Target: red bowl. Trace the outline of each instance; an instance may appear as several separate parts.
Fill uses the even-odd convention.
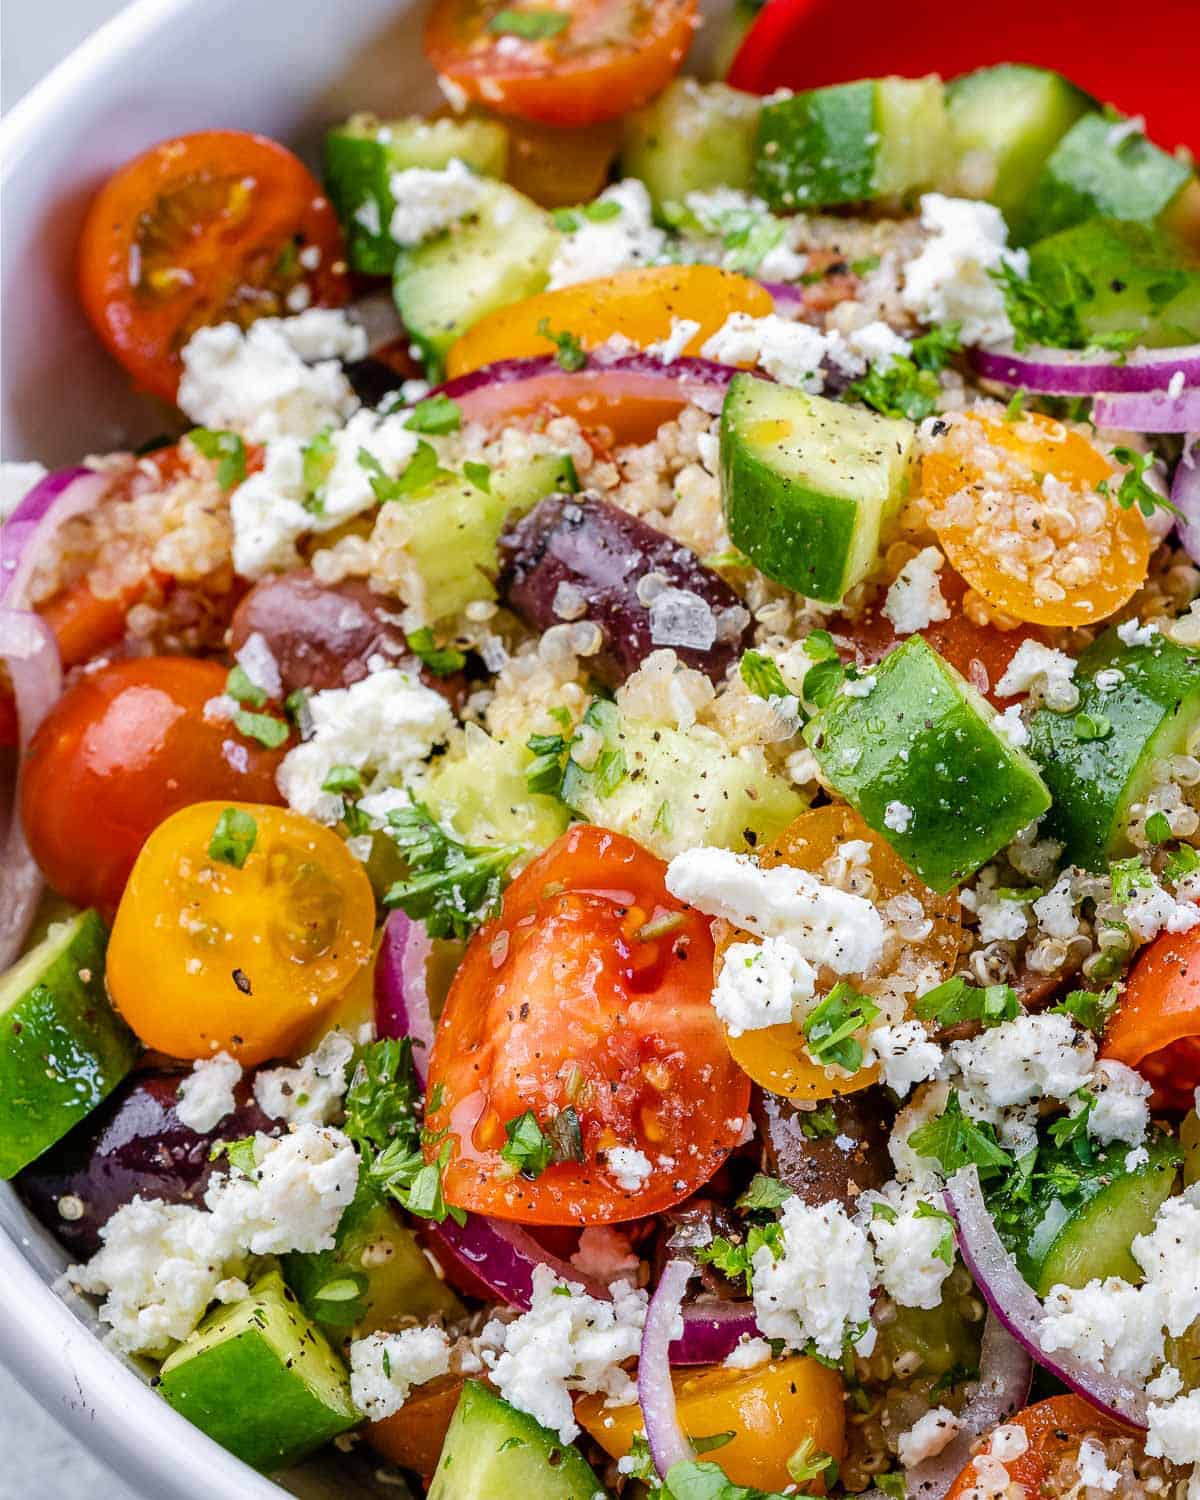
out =
[[[851,7],[842,0],[769,0],[746,38],[729,73],[731,85],[761,94],[783,86],[800,89],[858,78],[894,74],[916,76],[935,71],[947,78],[988,64],[1010,61],[1053,67],[1105,102],[1131,115],[1145,115],[1149,135],[1169,150],[1184,144],[1200,156],[1200,0],[1071,0],[1005,0],[987,7],[969,0],[863,0]]]

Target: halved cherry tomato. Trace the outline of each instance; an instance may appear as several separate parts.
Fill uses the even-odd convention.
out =
[[[142,388],[173,402],[181,373],[181,349],[197,327],[232,320],[244,327],[263,315],[281,316],[308,304],[339,306],[350,295],[338,218],[315,179],[291,152],[265,137],[241,131],[204,131],[163,142],[123,166],[99,192],[89,208],[79,248],[78,281],[84,309],[106,345]]]
[[[446,1434],[460,1398],[464,1381],[463,1376],[447,1375],[415,1387],[400,1411],[385,1419],[367,1424],[363,1434],[370,1445],[395,1463],[428,1479],[437,1467]]]
[[[569,129],[513,119],[509,124],[509,152],[505,180],[542,206],[552,208],[581,204],[595,198],[609,182],[609,170],[621,146],[623,128],[619,119]]]
[[[30,849],[52,889],[81,906],[94,906],[111,916],[142,844],[157,824],[180,807],[211,798],[279,803],[274,775],[284,751],[269,750],[237,733],[228,721],[206,719],[203,705],[224,691],[226,671],[216,663],[181,657],[155,657],[116,663],[80,677],[51,710],[33,738],[22,769],[21,812]]]
[[[873,900],[880,905],[901,894],[915,896],[931,925],[928,935],[906,945],[909,954],[915,951],[944,979],[951,976],[967,937],[958,922],[958,902],[954,896],[940,896],[926,888],[884,841],[868,827],[854,810],[844,805],[831,805],[803,812],[773,844],[762,849],[759,860],[766,868],[787,865],[817,873],[847,842],[860,840],[870,845],[870,870],[874,885]],[[832,1075],[808,1057],[801,1032],[794,1026],[785,1024],[745,1032],[739,1037],[726,1036],[730,1054],[751,1079],[775,1093],[803,1099],[822,1099],[867,1088],[878,1080],[878,1067],[867,1067],[850,1077]],[[722,922],[718,929],[718,957],[734,941],[745,940],[747,935]],[[872,993],[873,981],[869,978],[856,982],[863,993]]]
[[[696,21],[697,0],[578,0],[559,6],[511,4],[508,0],[436,0],[426,24],[424,46],[433,68],[471,98],[496,111],[554,125],[584,125],[617,118],[647,102],[662,89],[678,69],[690,45]],[[515,13],[529,17],[527,24],[504,24]]]
[[[106,973],[109,995],[128,1024],[147,1046],[180,1058],[206,1058],[222,1048],[247,1065],[290,1053],[321,1011],[330,1007],[371,959],[375,915],[374,895],[365,871],[335,832],[289,810],[261,804],[208,801],[180,809],[153,831],[140,852],[124,891],[108,943]],[[252,820],[252,840],[238,865],[210,849],[221,817],[231,808]]]
[[[1137,508],[1123,509],[1096,489],[1114,476],[1108,460],[1079,433],[1036,413],[1008,424],[969,413],[949,420],[947,435],[922,459],[921,490],[930,508],[930,522],[951,564],[995,609],[1032,624],[1079,626],[1107,618],[1131,598],[1146,577],[1153,542]],[[1045,475],[1063,482],[1062,493],[1051,497],[1042,489]],[[997,468],[1008,454],[1018,467]]]
[[[454,980],[438,1030],[430,1065],[429,1132],[449,1131],[450,1158],[443,1175],[445,1199],[455,1206],[523,1223],[600,1225],[656,1213],[685,1198],[713,1175],[741,1136],[749,1103],[749,1081],[730,1060],[711,1002],[713,947],[706,920],[666,892],[664,864],[629,839],[590,825],[567,831],[511,885],[500,914],[474,936]],[[560,1159],[530,1179],[502,1158],[507,1126],[529,1111],[562,1147]],[[605,1156],[614,1147],[642,1153],[622,1164]],[[432,1159],[443,1148],[436,1139],[428,1148]]]
[[[1062,1460],[1077,1453],[1083,1439],[1089,1436],[1102,1438],[1128,1434],[1128,1430],[1114,1423],[1076,1395],[1061,1395],[1032,1405],[1014,1415],[1008,1424],[1021,1428],[1027,1436],[1028,1446],[1022,1454],[1006,1461],[1004,1465],[1011,1483],[1022,1486],[1022,1492],[1031,1498],[1041,1495],[1043,1484]],[[964,1500],[968,1493],[976,1494],[980,1476],[972,1458],[955,1481],[945,1500]],[[981,1449],[982,1454],[990,1454],[990,1442],[986,1440]]]
[[[601,280],[586,282],[531,297],[482,318],[449,349],[447,371],[451,378],[502,360],[553,353],[556,345],[538,328],[543,324],[551,333],[571,333],[590,351],[618,332],[642,348],[669,335],[673,319],[690,319],[701,325],[683,352],[695,355],[732,312],[743,311],[757,318],[770,313],[774,304],[765,287],[745,277],[709,265],[654,267],[624,271]]]
[[[688,403],[688,393],[677,380],[664,373],[595,367],[569,373],[556,366],[544,372],[513,380],[492,380],[457,398],[464,417],[498,431],[519,417],[535,414],[549,418],[560,415],[574,415],[595,449],[600,430],[613,445],[651,441],[662,424],[676,417]],[[601,462],[611,459],[611,453],[596,452]]]
[[[770,1491],[789,1490],[793,1483],[786,1464],[804,1439],[810,1439],[814,1449],[840,1461],[845,1451],[845,1412],[843,1383],[840,1373],[810,1358],[801,1356],[773,1360],[751,1369],[736,1370],[721,1366],[674,1370],[672,1376],[680,1425],[692,1440],[732,1432],[735,1436],[705,1457],[718,1466],[734,1484]],[[576,1403],[575,1417],[591,1436],[612,1458],[628,1455],[635,1435],[645,1428],[640,1405],[612,1408],[601,1395],[584,1397]],[[822,1483],[805,1486],[801,1493],[824,1494]]]
[[[1155,1086],[1153,1105],[1158,1109],[1188,1110],[1200,1081],[1200,928],[1185,934],[1163,934],[1135,964],[1124,995],[1105,1032],[1102,1054],[1135,1068]]]

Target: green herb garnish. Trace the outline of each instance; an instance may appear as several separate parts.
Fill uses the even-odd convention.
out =
[[[462,671],[466,663],[466,655],[456,647],[437,647],[431,627],[423,627],[406,635],[407,648],[436,676],[447,676]]]
[[[222,490],[227,491],[241,484],[246,477],[246,451],[243,439],[233,431],[203,428],[193,428],[187,436],[195,448],[206,458],[217,463],[217,481]]]
[[[568,12],[552,10],[527,10],[505,9],[496,13],[487,24],[488,31],[497,35],[510,35],[533,41],[549,39],[558,35],[570,25],[571,17]]]
[[[514,845],[468,845],[440,825],[426,805],[412,799],[410,807],[390,810],[385,830],[410,865],[407,879],[395,882],[384,895],[384,905],[401,907],[410,917],[423,920],[431,937],[464,939],[498,910],[504,876],[521,849]]]
[[[416,432],[434,435],[443,435],[455,432],[461,427],[462,413],[459,404],[444,393],[439,393],[417,403],[404,423],[406,429]]]
[[[808,1052],[814,1061],[823,1066],[836,1065],[851,1073],[856,1072],[862,1064],[863,1047],[854,1034],[870,1023],[881,1012],[872,1000],[858,992],[847,981],[839,981],[829,993],[804,1019],[802,1026]]]
[[[561,368],[568,372],[576,372],[584,368],[589,360],[578,336],[567,330],[556,332],[552,330],[548,316],[538,322],[537,332],[556,347],[556,359]]]

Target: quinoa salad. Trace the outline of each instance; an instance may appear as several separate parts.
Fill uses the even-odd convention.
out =
[[[757,93],[721,81],[755,7],[734,11],[708,81],[678,75],[696,23],[694,0],[631,7],[613,30],[588,5],[435,1],[424,46],[447,103],[432,116],[330,122],[320,180],[281,143],[219,128],[160,143],[116,170],[89,207],[78,250],[80,301],[123,378],[160,401],[160,435],[59,471],[6,462],[0,543],[0,749],[12,795],[0,833],[0,1172],[70,1257],[61,1287],[173,1408],[258,1471],[280,1473],[332,1444],[351,1473],[411,1500],[770,1500],[800,1494],[920,1500],[1200,1500],[1200,189],[1190,156],[1053,71],[1022,65]]]

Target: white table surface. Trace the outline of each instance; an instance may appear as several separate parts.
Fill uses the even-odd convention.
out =
[[[102,1468],[33,1401],[0,1365],[0,1500],[141,1500],[106,1469]],[[33,84],[100,24],[122,8],[123,0],[0,0],[0,107],[10,108]]]

